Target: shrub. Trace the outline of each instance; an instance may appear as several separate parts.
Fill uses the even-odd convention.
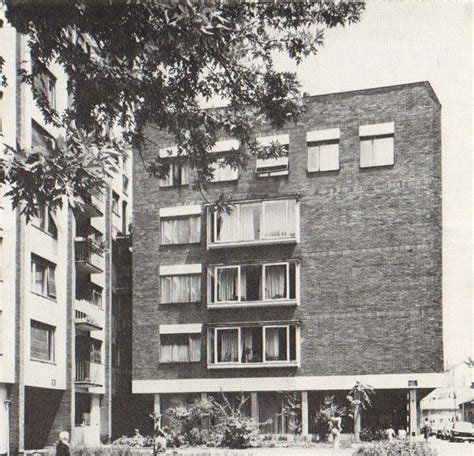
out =
[[[360,433],[360,437],[361,441],[366,442],[381,441],[386,439],[386,433],[383,429],[377,428],[378,429],[369,428],[365,428],[367,429],[363,429]]]
[[[234,416],[232,417],[227,417],[224,422],[220,425],[222,430],[222,440],[221,445],[225,447],[234,448],[245,448],[256,447],[258,443],[258,437],[260,433],[258,423],[253,419],[240,416]]]
[[[106,445],[108,446],[94,447],[75,447],[72,452],[73,456],[151,456],[153,450],[149,449],[148,451],[139,449],[136,447],[132,447],[112,445]]]
[[[424,442],[409,440],[397,440],[395,441],[383,441],[372,444],[367,444],[360,447],[352,454],[355,456],[405,456],[409,455],[424,456],[435,456],[438,454],[436,450],[432,449],[429,445]]]
[[[335,404],[334,396],[325,396],[321,405],[319,412],[316,413],[313,418],[316,430],[319,436],[321,442],[327,441],[328,436],[330,429],[330,423],[332,418],[336,416],[337,413],[340,416],[347,415],[347,410],[343,407]]]

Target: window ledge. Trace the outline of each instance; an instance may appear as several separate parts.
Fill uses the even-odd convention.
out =
[[[162,365],[171,365],[190,364],[198,364],[202,361],[198,360],[200,361],[160,361],[159,364]]]
[[[170,306],[168,305],[173,305],[190,304],[200,304],[201,301],[180,301],[178,302],[160,302],[159,305]]]
[[[47,231],[38,226],[34,224],[30,225],[39,231],[46,235],[52,239],[56,241],[58,241],[58,237],[56,237]]]
[[[366,166],[359,165],[359,168],[362,169],[378,168],[393,167],[395,166],[395,163],[391,163],[389,164],[371,165],[364,165]]]
[[[267,239],[252,241],[245,241],[223,242],[214,242],[208,244],[208,249],[215,249],[233,247],[241,247],[259,245],[291,244],[298,243],[297,237],[289,237],[287,238],[279,238]]]
[[[230,363],[208,364],[207,367],[209,369],[222,369],[229,368],[233,369],[252,368],[263,368],[286,367],[299,367],[299,363],[296,361],[270,361],[268,362],[242,363]]]
[[[273,171],[261,171],[257,170],[256,173],[259,178],[272,177],[286,176],[289,175],[289,170]]]
[[[45,360],[33,358],[30,358],[30,361],[45,364],[56,366],[57,365],[56,362],[52,361]]]
[[[55,298],[43,295],[34,291],[31,291],[32,294],[39,297],[46,299],[53,302],[57,302],[57,298]]]
[[[206,306],[210,309],[235,308],[255,307],[278,306],[297,306],[299,302],[295,299],[272,299],[274,300],[256,301],[240,301],[217,303],[210,303]]]

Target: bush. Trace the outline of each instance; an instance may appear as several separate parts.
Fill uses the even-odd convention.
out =
[[[143,450],[136,448],[124,446],[108,445],[107,446],[95,447],[76,447],[72,449],[72,455],[75,456],[151,456],[152,450],[151,449]]]
[[[260,433],[258,423],[253,419],[240,416],[236,416],[232,417],[229,417],[221,424],[222,434],[223,435],[221,445],[225,447],[234,448],[245,448],[256,447],[258,443],[258,438]]]
[[[379,429],[366,428],[368,429],[363,429],[360,433],[360,437],[361,441],[366,442],[381,441],[386,439],[386,433],[383,429],[377,428]]]
[[[431,448],[424,442],[409,440],[397,440],[395,441],[384,441],[366,445],[358,448],[353,454],[355,456],[405,456],[409,455],[424,456],[437,456],[437,451]]]

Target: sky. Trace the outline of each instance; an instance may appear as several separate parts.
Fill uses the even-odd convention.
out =
[[[278,67],[296,70],[305,92],[313,95],[428,80],[442,103],[442,165],[443,187],[443,301],[445,362],[451,365],[473,355],[473,296],[474,270],[472,261],[473,247],[473,116],[473,2],[399,2],[369,2],[360,23],[325,32],[325,43],[316,56],[308,58],[298,66],[292,65],[284,58],[278,61]]]

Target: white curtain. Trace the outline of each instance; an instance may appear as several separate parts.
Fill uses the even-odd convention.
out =
[[[265,292],[265,299],[279,299],[287,297],[287,285],[286,281],[287,277],[287,265],[277,265],[273,266],[265,266],[265,279],[266,283]]]
[[[200,217],[194,216],[175,219],[161,219],[161,244],[177,244],[199,242],[200,240]]]
[[[240,240],[258,240],[260,237],[260,220],[261,204],[255,205],[244,205],[240,206]]]
[[[247,299],[247,282],[246,267],[242,265],[241,270],[241,274],[240,285],[241,293],[240,300],[242,301],[246,301]]]
[[[238,300],[238,268],[227,268],[223,269],[217,269],[217,302],[229,301],[233,301]]]
[[[195,302],[200,300],[200,274],[194,274],[191,275],[161,276],[161,303],[186,302]]]
[[[267,361],[276,360],[280,360],[280,354],[279,335],[282,328],[265,328],[265,347],[266,345],[265,354]]]
[[[267,238],[287,236],[287,203],[286,199],[281,201],[277,201],[267,202],[264,205],[264,214],[265,232],[264,234]]]
[[[201,357],[201,338],[200,334],[195,334],[189,336],[189,345],[190,361],[200,361]]]
[[[241,358],[242,362],[246,363],[247,362],[251,362],[254,356],[253,349],[253,335],[251,331],[252,330],[247,329],[243,328],[245,329],[242,329],[242,354]]]
[[[239,212],[238,207],[233,207],[230,212],[222,212],[218,215],[219,219],[218,224],[218,233],[217,240],[226,242],[233,241],[237,240],[238,236],[239,218]]]
[[[222,330],[218,332],[218,343],[220,341],[220,345],[219,362],[238,362],[238,330]]]

